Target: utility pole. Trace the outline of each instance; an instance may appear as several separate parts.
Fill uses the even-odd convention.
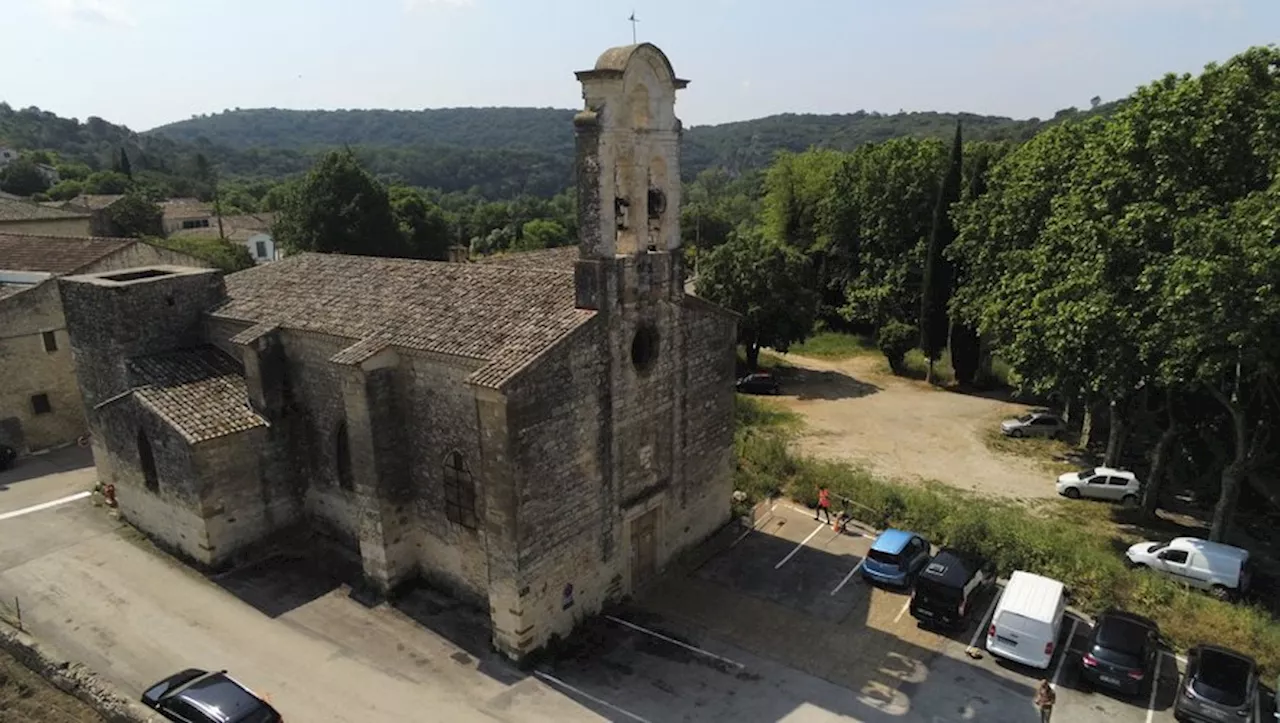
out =
[[[629,20],[632,24],[633,34],[633,44],[637,44],[637,25],[639,21],[636,16],[634,9],[630,16]]]

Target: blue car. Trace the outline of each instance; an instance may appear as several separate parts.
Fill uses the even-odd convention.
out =
[[[864,579],[870,583],[902,588],[909,588],[916,576],[931,557],[931,546],[923,537],[911,532],[894,529],[888,529],[881,533],[874,542],[863,563],[862,572]]]

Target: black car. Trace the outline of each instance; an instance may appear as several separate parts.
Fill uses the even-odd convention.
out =
[[[13,448],[3,444],[0,444],[0,471],[7,470],[13,463],[16,459],[18,453]]]
[[[142,695],[142,703],[155,710],[168,720],[178,723],[283,723],[283,719],[276,710],[250,690],[229,676],[225,671],[209,672],[197,669],[186,669],[155,684]]]
[[[910,612],[922,625],[945,628],[964,627],[983,593],[995,586],[997,576],[994,564],[981,556],[945,547],[935,555],[917,576],[909,605]]]
[[[1144,617],[1113,609],[1105,612],[1097,618],[1081,659],[1081,671],[1083,678],[1093,684],[1133,695],[1138,695],[1153,678],[1155,662],[1160,652],[1160,634],[1156,623]]]
[[[1186,672],[1174,706],[1174,718],[1181,723],[1208,721],[1238,720],[1252,723],[1258,695],[1258,670],[1256,662],[1251,657],[1226,648],[1210,645],[1199,645],[1188,651]]]
[[[758,372],[750,374],[738,380],[735,386],[738,392],[750,394],[768,394],[775,395],[780,393],[780,386],[775,377],[767,373]]]

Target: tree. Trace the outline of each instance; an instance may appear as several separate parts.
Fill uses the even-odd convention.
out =
[[[20,196],[28,196],[45,191],[49,188],[49,184],[37,165],[30,157],[23,155],[13,160],[0,171],[0,190]]]
[[[892,372],[900,375],[904,370],[905,355],[913,348],[920,337],[919,330],[915,327],[896,320],[890,320],[878,330],[876,337],[877,345],[886,358]]]
[[[134,186],[127,176],[115,171],[99,171],[91,174],[84,180],[84,187],[85,193],[94,194],[125,194]]]
[[[273,229],[274,238],[290,252],[308,251],[383,256],[402,256],[409,250],[394,220],[387,189],[362,168],[352,152],[346,150],[332,152],[323,157],[289,195]]]
[[[77,197],[83,193],[83,185],[80,181],[74,180],[62,180],[48,189],[47,194],[52,200],[64,201]]]
[[[525,223],[522,227],[520,239],[517,243],[517,250],[532,250],[550,248],[563,245],[569,240],[565,228],[555,221],[543,219],[535,219]]]
[[[441,208],[427,199],[421,190],[402,186],[392,186],[389,195],[393,215],[407,243],[408,255],[417,258],[440,260],[447,260],[449,246],[453,243],[452,222]]]
[[[243,245],[218,238],[185,236],[169,238],[147,238],[147,242],[196,257],[209,262],[225,273],[231,273],[253,267],[255,263],[247,248]]]
[[[105,208],[104,213],[110,226],[112,236],[129,237],[137,237],[160,236],[163,232],[163,212],[159,205],[143,194],[134,192],[127,194]]]
[[[924,267],[921,293],[920,346],[928,361],[927,381],[932,383],[935,363],[947,346],[949,329],[948,308],[953,288],[953,270],[945,252],[956,236],[951,214],[951,207],[960,200],[963,157],[961,127],[957,122],[951,153],[950,163],[940,185]]]
[[[114,170],[132,180],[133,176],[132,164],[123,145],[119,150],[118,160]]]
[[[736,232],[727,242],[708,252],[700,262],[697,290],[700,296],[742,315],[739,325],[739,342],[745,346],[747,361],[752,370],[758,367],[759,349],[766,346],[785,352],[791,344],[801,341],[811,334],[817,311],[817,294],[809,282],[810,272],[808,260],[798,250],[776,241],[768,240],[760,232]]]

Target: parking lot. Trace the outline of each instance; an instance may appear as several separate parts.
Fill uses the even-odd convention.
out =
[[[965,630],[946,635],[920,628],[907,610],[907,594],[869,586],[857,572],[875,534],[869,531],[836,534],[829,525],[814,522],[811,513],[782,502],[757,522],[754,530],[718,542],[719,549],[688,571],[668,575],[630,609],[589,629],[577,655],[545,669],[570,694],[595,698],[597,711],[615,720],[648,721],[684,720],[819,721],[1038,721],[1031,699],[1040,677],[1050,677],[1058,693],[1055,721],[1126,723],[1171,722],[1179,662],[1171,653],[1162,657],[1155,690],[1132,699],[1085,689],[1078,680],[1078,655],[1089,634],[1089,622],[1073,616],[1064,624],[1057,655],[1046,672],[1000,661],[982,649],[977,660],[964,652],[973,643],[981,650],[996,594],[980,601],[981,620],[972,619]]]

